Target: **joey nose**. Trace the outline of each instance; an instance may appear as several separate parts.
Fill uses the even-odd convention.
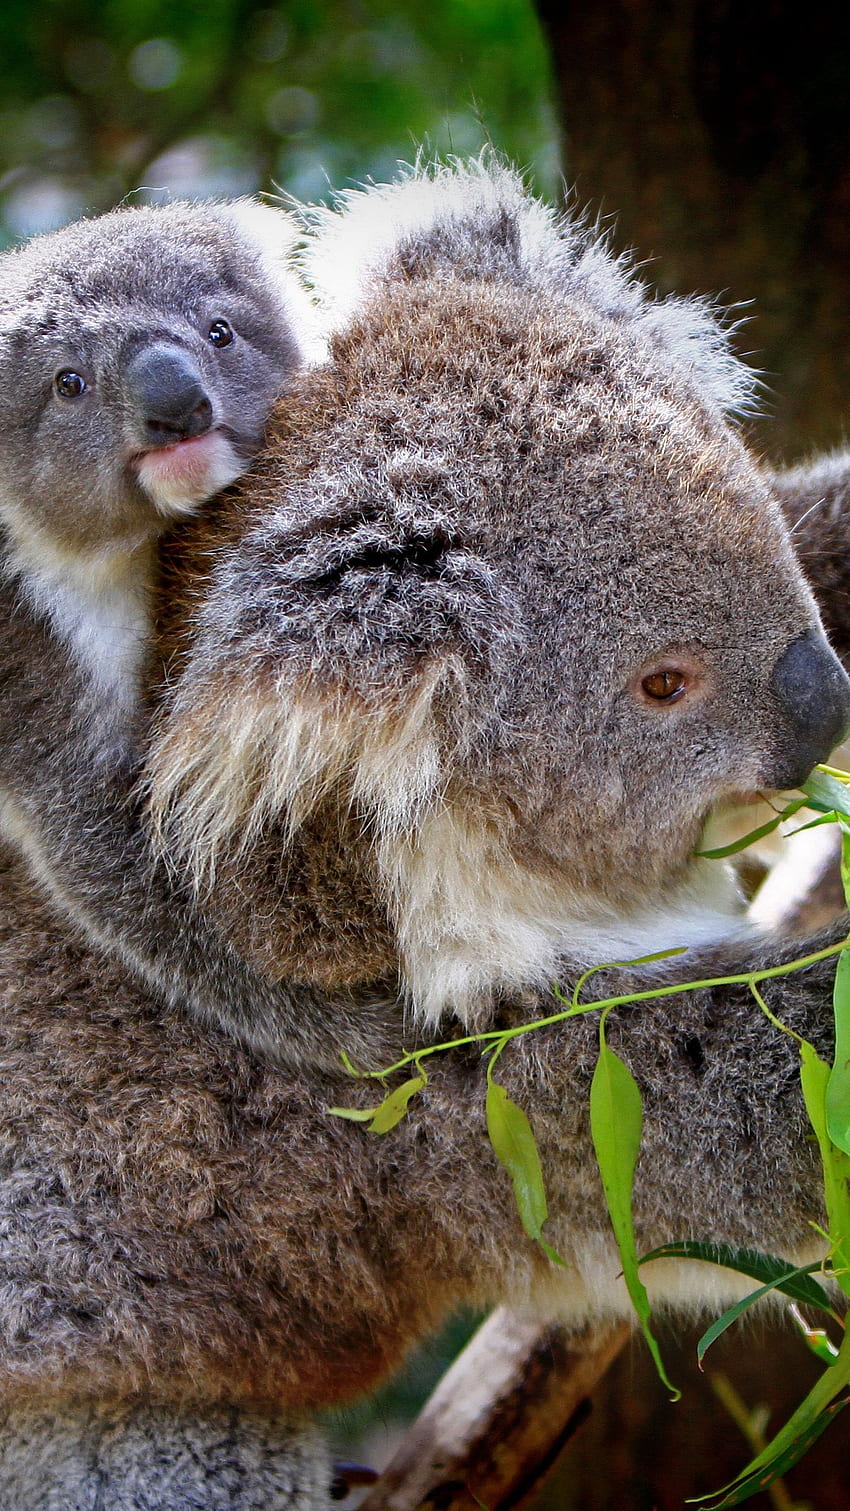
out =
[[[790,643],[773,668],[771,687],[780,709],[786,733],[779,743],[778,769],[771,773],[770,785],[780,788],[798,787],[817,763],[825,760],[850,729],[850,680],[820,631],[811,629]]]
[[[165,343],[158,343],[142,348],[129,362],[126,375],[127,388],[145,446],[165,446],[201,435],[211,428],[212,420],[212,405],[197,367],[185,350]]]

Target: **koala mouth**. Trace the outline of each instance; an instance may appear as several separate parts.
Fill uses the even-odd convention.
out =
[[[160,513],[168,517],[190,512],[204,501],[236,479],[245,469],[246,463],[238,455],[230,441],[219,430],[211,430],[198,437],[186,439],[165,447],[158,447],[135,456],[130,462],[139,482]]]

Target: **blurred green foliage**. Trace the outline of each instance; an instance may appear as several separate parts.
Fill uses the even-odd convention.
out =
[[[540,191],[558,193],[558,134],[550,90],[549,60],[530,0],[328,0],[286,0],[275,6],[238,0],[79,0],[71,7],[66,0],[4,0],[0,21],[0,237],[6,242],[117,202],[128,193],[231,194],[281,186],[301,198],[319,198],[353,180],[393,175],[398,158],[409,161],[421,144],[430,153],[473,153],[489,140],[529,170]]]

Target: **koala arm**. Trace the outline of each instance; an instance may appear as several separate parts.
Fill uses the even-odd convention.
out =
[[[770,481],[779,499],[796,553],[816,597],[830,641],[846,665],[850,652],[850,451],[840,451],[791,468],[777,470],[770,475]]]

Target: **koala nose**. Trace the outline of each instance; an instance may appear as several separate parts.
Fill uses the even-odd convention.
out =
[[[210,429],[212,421],[212,404],[204,388],[200,373],[188,354],[179,347],[159,343],[142,348],[129,362],[126,374],[127,387],[146,445],[165,446],[201,435]]]
[[[770,785],[779,788],[792,788],[800,785],[818,762],[824,761],[846,735],[850,726],[850,680],[820,631],[811,629],[793,641],[782,654],[773,669],[771,685],[790,738],[781,742],[777,769],[771,773]]]

